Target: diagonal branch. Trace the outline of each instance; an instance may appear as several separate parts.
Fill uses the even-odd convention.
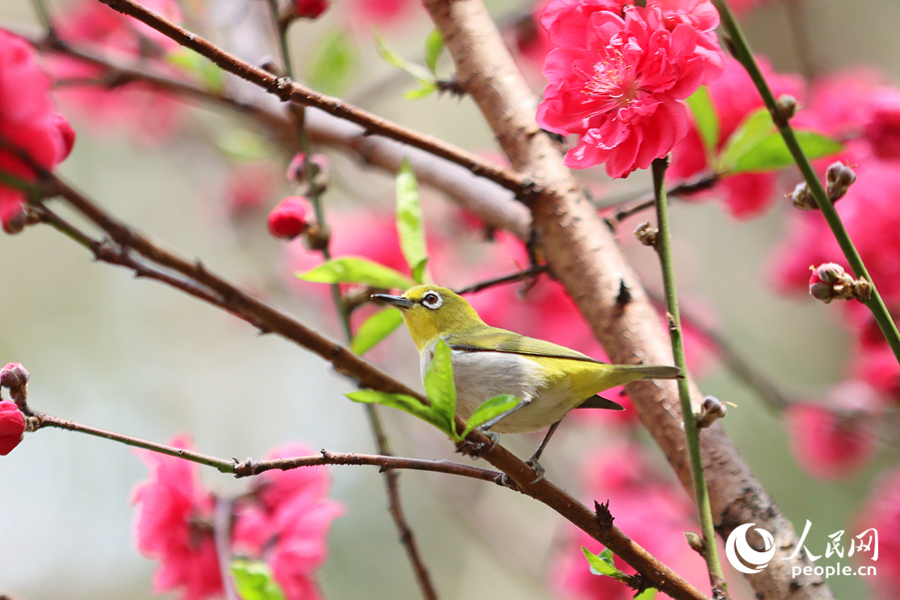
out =
[[[475,173],[523,196],[529,194],[535,183],[515,173],[432,136],[423,134],[394,123],[346,103],[339,99],[322,94],[299,84],[286,77],[280,77],[252,65],[226,52],[207,40],[177,25],[131,0],[99,0],[115,10],[141,21],[182,45],[206,57],[222,69],[259,86],[284,101],[290,101],[306,106],[314,107],[364,127],[368,135],[378,134],[405,143],[461,165]]]

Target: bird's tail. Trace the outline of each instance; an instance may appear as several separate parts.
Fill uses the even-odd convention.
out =
[[[680,368],[674,366],[652,365],[647,366],[643,365],[635,365],[633,368],[644,376],[640,379],[683,379],[684,376]]]

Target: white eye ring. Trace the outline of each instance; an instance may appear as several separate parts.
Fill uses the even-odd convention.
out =
[[[428,291],[422,298],[421,303],[427,308],[433,310],[440,308],[443,302],[441,295],[436,292]]]

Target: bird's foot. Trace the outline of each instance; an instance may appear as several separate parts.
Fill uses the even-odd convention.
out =
[[[525,462],[534,469],[536,476],[537,476],[535,480],[531,482],[532,485],[537,483],[544,479],[545,470],[539,463],[536,457],[534,455]]]
[[[463,440],[457,444],[456,451],[471,457],[477,459],[494,449],[498,443],[499,439],[499,435],[493,432],[487,431],[481,431],[489,438],[487,442],[473,442],[467,439]]]

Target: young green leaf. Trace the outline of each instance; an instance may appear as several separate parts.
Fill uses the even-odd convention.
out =
[[[274,578],[270,568],[265,562],[245,559],[236,559],[231,562],[231,570],[234,580],[237,593],[242,600],[284,600],[285,597],[280,587]]]
[[[371,390],[362,390],[345,394],[347,398],[355,402],[379,404],[400,410],[431,424],[452,437],[451,433],[445,418],[431,407],[423,404],[416,398],[402,394],[394,394]]]
[[[353,339],[351,345],[351,350],[355,353],[361,355],[369,350],[379,343],[394,331],[402,322],[402,316],[399,310],[393,306],[376,313],[367,319],[359,328],[356,335]]]
[[[742,155],[735,163],[729,173],[734,174],[752,172],[763,172],[780,170],[791,166],[795,162],[780,133],[776,132],[764,138],[754,147]],[[795,134],[801,147],[808,158],[813,160],[840,152],[844,146],[837,141],[808,130],[796,130]]]
[[[469,419],[461,436],[463,438],[467,436],[473,430],[494,418],[504,413],[518,405],[521,401],[516,396],[505,394],[490,399],[481,404],[475,411]]]
[[[362,257],[348,256],[328,261],[319,266],[301,274],[294,274],[298,278],[307,281],[332,284],[337,283],[345,283],[360,284],[378,288],[406,290],[414,285],[412,281],[401,273]]]
[[[719,136],[720,126],[718,115],[715,111],[707,86],[702,86],[686,100],[690,109],[705,150],[707,158],[711,159],[715,154]]]
[[[423,222],[419,193],[416,177],[408,160],[404,159],[396,178],[396,225],[402,252],[413,274],[413,278],[416,283],[422,283],[425,273],[423,261],[427,261],[427,255]]]
[[[412,100],[422,99],[436,92],[438,88],[436,83],[432,82],[426,82],[421,84],[421,87],[404,93],[404,98]]]
[[[761,108],[748,116],[736,129],[728,139],[721,153],[718,158],[716,171],[721,173],[730,172],[739,159],[755,147],[764,139],[772,134],[774,130],[774,125],[770,114],[767,109]]]
[[[385,39],[376,31],[374,34],[376,42],[377,51],[380,57],[389,64],[407,73],[423,86],[428,83],[433,83],[433,78],[427,70],[420,66],[409,62],[404,59],[392,49],[388,45]]]
[[[647,588],[642,592],[636,596],[635,596],[633,600],[655,600],[658,590],[655,588]]]
[[[351,37],[341,30],[332,30],[324,35],[314,50],[311,69],[308,75],[308,80],[311,87],[327,94],[337,95],[343,92],[352,79],[357,63],[357,52]]]
[[[438,60],[444,48],[444,41],[441,32],[437,29],[433,29],[426,38],[425,43],[425,62],[432,74],[436,76],[436,69]]]
[[[445,421],[453,439],[458,439],[454,424],[456,405],[456,389],[453,375],[452,352],[448,345],[440,338],[434,348],[434,356],[424,376],[424,385],[426,394],[434,409]]]
[[[591,568],[592,573],[599,575],[604,575],[620,579],[627,577],[624,573],[617,569],[613,564],[611,551],[607,548],[599,555],[595,555],[582,546],[583,552]]]
[[[166,53],[166,61],[188,71],[198,76],[201,81],[208,91],[220,93],[224,91],[224,85],[223,70],[198,53],[187,48],[181,47],[178,51]]]

